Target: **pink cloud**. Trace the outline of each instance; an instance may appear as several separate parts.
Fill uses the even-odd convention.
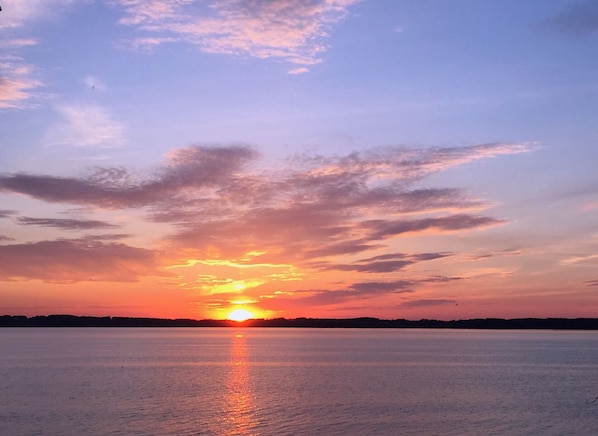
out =
[[[249,56],[257,58],[280,58],[295,64],[308,65],[320,62],[319,55],[326,49],[321,40],[327,37],[333,25],[345,17],[350,7],[361,0],[256,0],[249,2],[242,0],[220,0],[212,1],[206,6],[199,6],[195,3],[184,0],[175,1],[153,0],[146,1],[136,0],[121,0],[117,2],[124,8],[126,16],[121,20],[122,24],[134,26],[153,36],[140,38],[132,43],[138,47],[149,41],[152,45],[161,40],[155,38],[173,38],[196,45],[206,52],[233,55]],[[306,69],[294,69],[295,73],[303,73]]]
[[[237,259],[239,264],[290,264],[315,271],[341,270],[350,273],[383,274],[403,270],[416,264],[446,257],[453,253],[414,253],[402,255],[387,252],[397,238],[420,233],[455,233],[502,224],[502,220],[479,213],[487,206],[485,202],[455,188],[413,187],[418,180],[433,172],[484,157],[521,152],[522,146],[497,144],[456,148],[406,149],[401,147],[389,147],[334,157],[302,156],[292,158],[282,167],[257,170],[258,154],[249,146],[196,146],[172,150],[162,164],[142,175],[133,173],[125,168],[97,168],[82,177],[61,177],[27,174],[0,174],[0,192],[23,194],[42,201],[112,209],[138,209],[149,221],[163,225],[161,234],[156,235],[171,260],[197,258]],[[123,253],[144,255],[148,253],[122,245],[104,244],[97,237],[87,252],[80,243],[51,241],[25,246],[13,244],[12,249],[26,253],[48,247],[69,252],[81,262],[93,251],[106,254],[106,263],[120,270],[115,263]],[[52,227],[57,231],[110,229],[115,225],[99,220],[16,217],[15,224]],[[60,271],[49,259],[43,268],[24,264],[22,277],[44,276],[46,269]],[[154,267],[143,268],[133,262],[134,268],[121,278],[154,273]],[[251,251],[263,253],[258,258],[242,260]],[[15,217],[16,211],[3,211],[5,218]],[[79,265],[85,276],[91,269]],[[365,258],[365,253],[374,253],[374,257]],[[111,277],[107,270],[100,277]],[[27,262],[24,254],[19,261]]]
[[[25,63],[19,57],[5,57],[0,59],[0,89],[0,108],[22,108],[33,95],[33,90],[41,86],[41,82],[33,76],[33,68]]]

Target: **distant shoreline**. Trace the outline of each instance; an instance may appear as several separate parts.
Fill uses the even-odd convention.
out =
[[[184,327],[252,327],[305,328],[415,328],[438,329],[473,329],[496,330],[532,329],[549,330],[598,330],[598,318],[519,318],[515,319],[483,318],[445,321],[428,319],[414,320],[399,319],[389,320],[367,317],[344,319],[318,318],[302,318],[288,319],[284,318],[266,319],[252,319],[241,322],[226,320],[216,320],[206,319],[202,320],[124,317],[103,317],[64,315],[53,315],[28,317],[24,316],[2,315],[0,319],[0,327],[30,327],[34,328],[53,327],[123,327],[140,328],[156,327],[161,328]]]

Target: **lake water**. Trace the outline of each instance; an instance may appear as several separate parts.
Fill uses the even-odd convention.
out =
[[[598,402],[588,403],[598,395],[598,332],[353,329],[196,328],[190,329],[14,329],[0,329],[0,433],[4,435],[155,434],[258,435],[592,435],[598,430]]]

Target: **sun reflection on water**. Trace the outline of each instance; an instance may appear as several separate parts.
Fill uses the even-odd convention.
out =
[[[236,333],[232,339],[231,350],[230,372],[226,383],[227,391],[227,401],[225,413],[225,419],[227,434],[232,435],[247,435],[256,434],[255,429],[257,422],[255,415],[254,396],[249,377],[247,357],[247,348],[245,340],[245,335],[241,333]]]

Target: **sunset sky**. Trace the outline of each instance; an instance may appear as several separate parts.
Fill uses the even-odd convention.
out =
[[[143,316],[173,318],[226,318],[234,310],[247,310],[253,317],[353,317],[458,319],[480,317],[594,317],[598,315],[598,2],[581,0],[3,0],[0,15],[0,315],[46,315]]]

